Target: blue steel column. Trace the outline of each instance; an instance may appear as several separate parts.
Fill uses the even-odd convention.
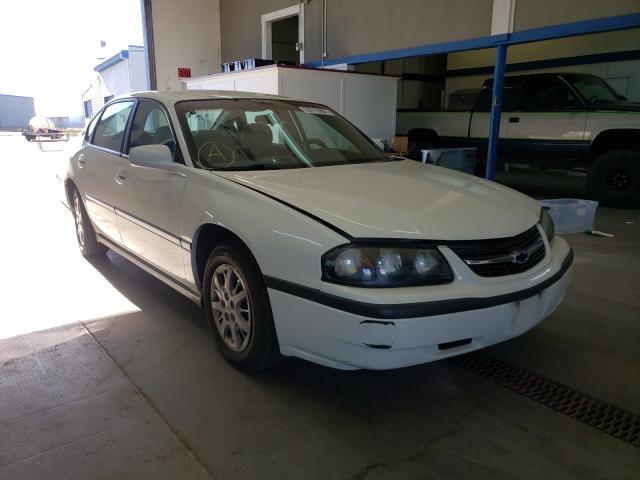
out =
[[[507,45],[503,44],[499,44],[496,49],[496,62],[494,72],[492,102],[489,137],[485,177],[490,180],[495,180],[496,165],[497,159],[499,134],[500,130],[500,119],[502,107],[503,88],[506,59]]]

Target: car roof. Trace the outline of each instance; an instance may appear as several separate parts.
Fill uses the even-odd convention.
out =
[[[547,72],[543,73],[526,74],[514,75],[505,75],[504,80],[505,84],[507,85],[515,83],[524,79],[534,78],[557,77],[569,77],[578,75],[587,76],[596,76],[591,74],[586,73],[574,72]],[[483,87],[491,86],[493,82],[493,77],[486,79],[483,83]]]
[[[161,101],[165,103],[176,103],[181,101],[190,100],[225,99],[262,99],[285,100],[293,100],[292,98],[281,96],[250,92],[215,90],[174,90],[170,91],[148,91],[136,92],[129,95],[130,97],[143,98],[149,98]]]

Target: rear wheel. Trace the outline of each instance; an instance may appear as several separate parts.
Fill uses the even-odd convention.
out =
[[[90,257],[104,255],[108,249],[97,241],[96,235],[79,193],[74,187],[71,197],[71,204],[76,230],[76,235],[81,254],[86,257]]]
[[[587,180],[590,194],[604,206],[619,208],[631,208],[640,204],[640,152],[629,150],[613,150],[602,155],[592,164]]]
[[[258,266],[248,251],[238,242],[229,241],[213,250],[209,257],[205,270],[203,287],[205,312],[210,328],[224,357],[234,366],[244,371],[253,372],[265,369],[274,364],[281,358],[270,305],[266,287]]]

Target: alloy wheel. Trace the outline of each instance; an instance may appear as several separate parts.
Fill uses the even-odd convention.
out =
[[[85,243],[85,234],[83,220],[82,212],[81,208],[80,197],[77,192],[74,196],[74,217],[76,229],[77,238],[79,243],[82,248]]]
[[[222,264],[214,271],[211,284],[211,303],[214,322],[221,338],[227,347],[236,352],[241,352],[246,349],[250,341],[252,316],[251,307],[247,288],[238,270],[230,264]]]

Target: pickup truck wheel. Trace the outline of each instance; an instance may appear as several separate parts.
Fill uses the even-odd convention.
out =
[[[25,137],[28,142],[32,142],[36,137],[32,135],[26,135]]]
[[[255,261],[242,245],[237,242],[228,242],[215,248],[209,256],[205,270],[203,290],[205,314],[210,328],[225,359],[235,367],[246,372],[254,372],[268,368],[280,359],[279,347],[266,287],[261,273]]]
[[[91,257],[104,255],[107,251],[107,247],[99,243],[92,225],[85,208],[80,195],[78,191],[74,188],[71,197],[71,207],[74,219],[78,244],[81,254],[86,257]]]
[[[593,197],[604,206],[618,208],[631,208],[640,204],[640,152],[629,150],[613,150],[602,155],[592,164],[587,181],[589,190]]]

